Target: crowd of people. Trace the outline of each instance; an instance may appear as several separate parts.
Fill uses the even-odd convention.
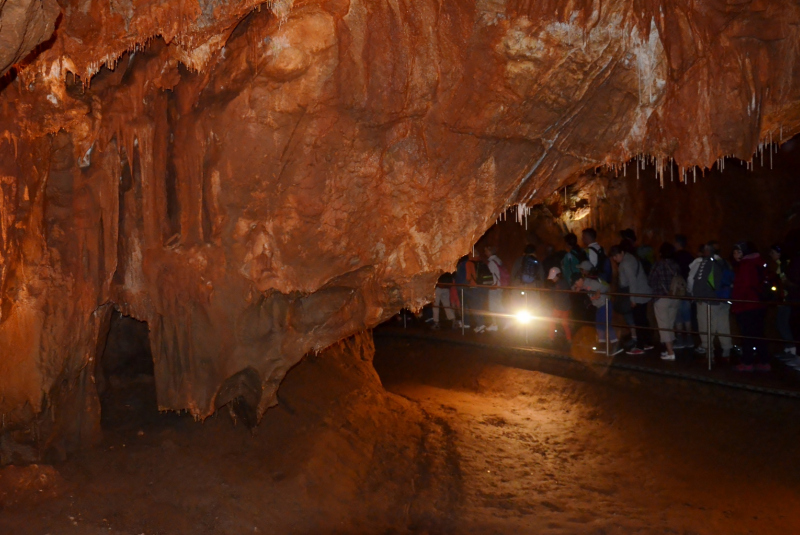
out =
[[[777,243],[763,256],[752,242],[737,242],[726,259],[718,241],[700,244],[696,256],[689,251],[686,236],[676,235],[672,243],[663,243],[656,253],[651,246],[638,246],[636,233],[631,229],[620,231],[620,242],[606,250],[598,243],[596,230],[588,228],[582,231],[580,240],[571,232],[564,237],[565,249],[560,251],[550,247],[541,261],[534,245],[528,245],[509,270],[498,256],[495,247],[486,247],[481,255],[476,252],[461,259],[454,274],[444,274],[438,282],[432,320],[434,330],[439,328],[439,308],[440,304],[454,328],[470,329],[477,333],[497,331],[510,326],[509,313],[524,307],[539,309],[538,316],[547,318],[549,339],[554,340],[560,331],[566,344],[571,344],[576,321],[594,322],[596,329],[595,351],[600,353],[644,355],[661,343],[660,359],[674,361],[678,349],[693,350],[696,354],[729,361],[734,353],[739,357],[734,369],[745,372],[770,370],[770,347],[766,339],[768,318],[774,318],[775,328],[783,343],[780,349],[782,360],[799,371],[800,362],[794,342],[800,311],[794,304],[800,302],[800,256],[793,263]],[[623,341],[609,321],[615,313],[622,318],[628,334]],[[738,328],[739,346],[734,345],[731,327],[732,319]],[[776,310],[774,315],[767,315],[770,302]],[[462,307],[464,318],[457,318],[455,311]],[[715,354],[715,340],[720,346]]]

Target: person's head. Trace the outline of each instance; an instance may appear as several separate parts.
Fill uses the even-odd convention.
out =
[[[549,271],[548,275],[547,280],[551,281],[554,283],[559,281],[562,277],[562,273],[559,267],[552,267]]]
[[[571,286],[573,290],[579,290],[583,289],[584,283],[584,277],[579,273],[574,273],[571,278]]]
[[[622,250],[620,246],[616,245],[610,248],[608,256],[617,264],[621,263],[624,255],[624,251]]]
[[[740,262],[743,256],[744,256],[743,247],[745,245],[741,244],[738,243],[734,245],[732,252],[732,258],[734,262]]]
[[[721,246],[719,242],[715,240],[713,240],[708,243],[712,250],[712,254],[717,255],[721,252]]]
[[[593,270],[594,266],[587,260],[583,260],[585,261],[580,262],[579,266],[578,266],[581,272],[585,277],[587,275]]]
[[[743,251],[746,257],[748,255],[757,254],[759,251],[758,246],[753,242],[748,240],[745,244],[745,248]]]
[[[594,228],[589,227],[582,231],[582,241],[585,246],[587,246],[595,242],[597,238],[597,233]]]
[[[565,234],[564,240],[567,245],[571,248],[572,248],[576,247],[578,242],[577,237],[574,233],[571,232],[566,235]]]
[[[778,244],[774,244],[770,249],[769,254],[772,260],[777,262],[781,259],[782,251],[782,246]]]
[[[708,243],[704,244],[703,244],[699,252],[702,257],[706,258],[710,258],[713,254],[713,250],[712,246]]]
[[[681,234],[676,234],[674,239],[675,243],[675,246],[676,250],[683,250],[687,248],[687,245],[688,241],[686,236]]]
[[[623,230],[619,233],[622,240],[628,241],[632,244],[636,242],[637,237],[633,229],[628,228]]]
[[[497,253],[497,248],[493,246],[487,246],[483,249],[487,257],[491,257]]]
[[[660,246],[659,252],[660,258],[664,260],[671,259],[674,257],[676,251],[674,246],[671,243],[665,242]]]
[[[532,244],[527,244],[524,250],[524,254],[527,255],[535,255],[536,253],[536,246]]]

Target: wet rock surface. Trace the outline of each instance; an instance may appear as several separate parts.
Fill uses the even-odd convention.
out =
[[[440,270],[450,268],[508,204],[541,200],[581,171],[646,152],[681,166],[710,165],[727,153],[749,159],[760,143],[788,136],[800,130],[799,7],[788,0],[762,3],[596,2],[459,1],[455,2],[340,1],[142,2],[134,0],[97,5],[75,1],[61,3],[61,19],[53,36],[46,35],[53,13],[16,24],[25,38],[4,41],[0,63],[16,63],[41,41],[50,39],[3,81],[0,104],[0,387],[4,435],[57,454],[98,438],[99,410],[94,370],[114,310],[148,323],[158,406],[206,418],[220,406],[218,397],[231,377],[251,369],[260,381],[256,418],[276,403],[276,391],[287,371],[305,355],[381,322],[404,305],[418,306],[427,299]],[[12,16],[6,1],[0,16]]]

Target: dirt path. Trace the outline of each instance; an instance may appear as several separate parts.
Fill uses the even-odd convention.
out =
[[[791,414],[773,414],[765,397],[748,407],[718,407],[712,400],[676,399],[667,384],[664,392],[624,391],[607,386],[491,364],[486,352],[459,349],[457,353],[446,345],[395,341],[380,341],[376,365],[387,389],[420,403],[424,410],[447,422],[454,434],[463,478],[464,496],[461,514],[454,533],[800,533],[800,463],[797,457],[797,424]]]

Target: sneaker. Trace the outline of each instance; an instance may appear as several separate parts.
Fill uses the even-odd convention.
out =
[[[797,370],[800,370],[800,357],[795,357],[795,358],[788,361],[786,363],[788,366]]]
[[[461,328],[462,326],[462,324],[460,320],[455,320],[452,324],[452,326],[454,329]]]
[[[645,352],[641,349],[637,347],[634,347],[626,352],[629,355],[635,356],[639,356],[644,355]]]
[[[759,364],[755,365],[755,370],[757,371],[766,372],[770,372],[772,369],[770,363],[765,363],[767,364]]]
[[[644,351],[649,351],[655,348],[654,347],[654,346],[649,344],[645,344],[643,348]]]
[[[498,331],[498,326],[495,324],[489,326],[484,329],[488,332],[494,332]]]
[[[663,354],[662,353],[661,360],[668,361],[675,361],[676,359],[674,352],[673,354]]]
[[[486,329],[485,325],[478,325],[474,330],[475,333],[483,333]]]
[[[611,356],[615,356],[623,352],[624,348],[620,345],[618,341],[615,341],[610,350],[611,352]]]
[[[673,344],[673,348],[676,349],[684,349],[687,347],[685,343],[679,339],[676,339]]]
[[[663,351],[660,353],[660,357],[662,358],[668,355],[668,352],[667,351]]]
[[[705,355],[707,352],[705,348],[701,346],[699,346],[694,349],[694,352],[700,355]]]
[[[437,321],[436,323],[433,323],[432,327],[431,325],[431,330],[440,330],[440,325]]]
[[[746,372],[752,372],[754,369],[753,365],[739,364],[734,367],[735,371]]]
[[[463,328],[467,330],[471,328],[472,327],[468,324],[462,324],[457,328]]]

